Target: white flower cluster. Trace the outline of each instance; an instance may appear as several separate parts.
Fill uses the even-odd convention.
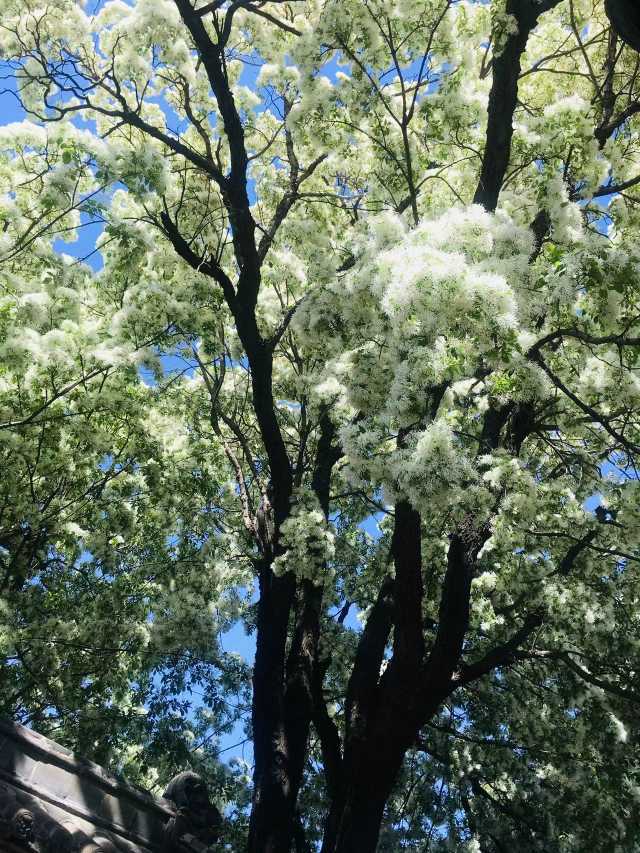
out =
[[[421,506],[424,502],[427,489],[430,499],[445,495],[453,487],[463,487],[476,480],[476,473],[461,451],[450,428],[444,419],[439,419],[417,434],[406,452],[398,451],[393,454],[389,465],[393,478],[393,491],[407,496],[415,506]]]
[[[360,261],[350,275],[303,303],[295,322],[326,352],[339,352],[316,378],[317,396],[327,399],[328,391],[343,410],[359,412],[360,417],[341,427],[341,440],[349,462],[345,474],[353,486],[372,479],[392,494],[403,493],[417,504],[479,482],[473,459],[467,457],[456,432],[458,414],[454,397],[445,397],[440,411],[434,411],[430,396],[436,387],[472,388],[477,370],[491,366],[494,371],[524,371],[520,341],[523,330],[532,240],[530,230],[513,222],[505,213],[493,215],[478,206],[452,209],[436,220],[426,221],[408,232],[401,219],[387,214],[374,220],[360,248]],[[411,427],[411,437],[397,445],[397,431]],[[545,384],[528,383],[526,396],[531,397]],[[487,394],[460,404],[481,406]]]
[[[282,526],[280,536],[285,552],[274,561],[273,569],[276,574],[281,575],[292,571],[296,576],[320,582],[328,576],[327,565],[335,555],[335,536],[326,520],[315,495],[310,488],[302,487],[294,491],[291,513]]]

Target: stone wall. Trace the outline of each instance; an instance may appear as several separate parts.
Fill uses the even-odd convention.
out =
[[[209,803],[206,788],[194,773],[181,773],[168,787],[164,798],[156,798],[109,773],[99,766],[79,757],[53,741],[20,725],[0,720],[0,851],[39,853],[181,853],[203,853],[217,838],[220,816],[216,808]]]

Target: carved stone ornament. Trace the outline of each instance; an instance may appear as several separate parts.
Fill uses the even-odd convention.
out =
[[[605,9],[608,17],[613,28],[623,41],[628,45],[640,52],[640,3],[636,0],[605,0]]]
[[[27,797],[19,798],[4,789],[0,812],[0,839],[4,838],[19,850],[29,851],[35,853],[74,853],[74,838],[67,828],[53,820],[35,800],[27,807],[20,802]]]
[[[204,853],[218,840],[222,820],[218,809],[211,803],[206,785],[197,774],[187,771],[175,777],[166,789],[164,798],[154,797],[40,734],[14,722],[0,719],[0,853]]]
[[[176,815],[166,824],[163,853],[184,853],[189,850],[202,851],[219,839],[222,818],[220,812],[211,802],[206,784],[195,772],[187,771],[176,776],[169,784],[163,795],[176,809]]]
[[[23,853],[132,853],[143,848],[121,846],[108,838],[100,830],[96,831],[88,824],[78,820],[73,816],[58,812],[55,817],[50,813],[48,804],[35,796],[0,782],[0,851],[10,850]]]
[[[34,817],[31,811],[25,808],[19,808],[12,817],[11,822],[11,827],[10,838],[28,847],[34,839]]]
[[[65,825],[52,819],[36,800],[30,808],[22,806],[20,801],[26,799],[25,795],[17,795],[5,787],[0,792],[0,851],[5,851],[4,841],[10,844],[10,849],[27,853],[123,853],[123,849],[107,838],[99,834],[91,838],[73,824],[71,820]]]

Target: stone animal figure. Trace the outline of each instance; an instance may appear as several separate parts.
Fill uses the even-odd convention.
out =
[[[637,0],[605,0],[605,11],[614,30],[624,42],[635,50],[640,52],[640,2]]]
[[[189,837],[196,839],[204,845],[208,846],[219,839],[222,817],[216,806],[211,803],[207,786],[199,775],[190,771],[182,772],[172,780],[162,796],[176,807],[177,815],[168,822],[165,829],[163,853],[182,853],[190,848]]]

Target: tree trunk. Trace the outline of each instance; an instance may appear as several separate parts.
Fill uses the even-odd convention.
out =
[[[289,798],[283,795],[283,777],[286,773],[286,767],[279,768],[274,762],[266,772],[255,778],[253,803],[251,815],[248,849],[249,853],[290,853],[293,833],[293,821],[294,815]]]
[[[333,803],[327,822],[323,853],[374,853],[377,847],[385,806],[395,784],[407,751],[416,740],[424,718],[415,700],[415,689],[405,682],[397,681],[392,677],[380,693],[380,704],[364,735],[356,730],[346,745],[343,780],[337,803]]]
[[[339,836],[333,849],[332,853],[376,853],[386,798],[383,794],[364,800],[361,793],[355,793],[353,801],[345,812],[341,824]]]
[[[381,745],[370,741],[359,749],[360,754],[359,759],[354,765],[343,794],[342,810],[337,827],[335,837],[326,848],[326,853],[375,853],[377,846],[386,803],[401,767],[406,750],[405,745],[396,741],[392,744]]]
[[[284,657],[290,604],[293,593],[293,579],[289,577],[277,578],[269,566],[264,565],[260,574],[260,599],[258,607],[256,655],[253,678],[253,709],[252,718],[254,749],[254,787],[248,846],[249,853],[290,853],[294,812],[289,774],[289,758],[285,725],[283,688],[284,674]]]

